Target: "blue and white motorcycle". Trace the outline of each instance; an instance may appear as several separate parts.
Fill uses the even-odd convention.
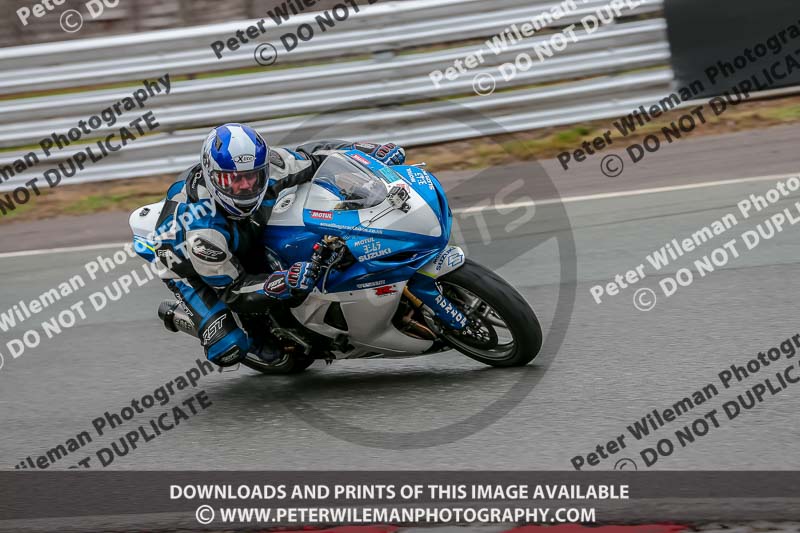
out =
[[[284,357],[271,364],[249,355],[244,365],[268,374],[300,372],[317,360],[417,356],[454,349],[489,366],[507,367],[524,365],[535,359],[542,345],[542,332],[537,317],[522,296],[499,276],[467,258],[460,247],[449,245],[452,216],[443,187],[433,175],[418,166],[388,166],[356,150],[329,155],[311,182],[283,191],[276,201],[265,234],[265,249],[275,270],[309,258],[321,268],[316,288],[299,303],[273,306],[254,320],[246,320],[247,329],[264,328],[284,346]],[[190,321],[177,306],[172,322],[182,331],[196,336]],[[160,311],[176,307],[165,301]]]

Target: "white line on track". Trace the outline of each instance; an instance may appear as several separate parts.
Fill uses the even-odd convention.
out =
[[[121,248],[129,242],[119,242],[117,243],[108,243],[70,247],[53,248],[29,250],[12,252],[0,253],[0,258],[10,258],[62,253],[99,250],[115,248]]]
[[[556,204],[629,197],[661,193],[740,184],[764,181],[777,181],[798,175],[796,174],[782,174],[780,175],[773,175],[704,182],[624,191],[567,197],[534,201],[528,201],[505,204],[485,205],[463,208],[457,208],[452,210],[454,214],[467,214],[479,212],[489,209],[497,209],[508,210],[523,207],[551,205]],[[120,248],[128,242],[118,242],[83,246],[41,249],[12,252],[0,253],[0,259],[41,255]]]
[[[453,209],[453,214],[466,214],[484,211],[491,207],[500,210],[509,210],[522,207],[552,205],[562,203],[567,203],[618,198],[679,191],[739,184],[764,181],[778,181],[799,175],[795,174],[784,174],[704,182],[680,185],[641,189],[567,197],[533,201],[528,201],[505,204],[486,205],[464,208]]]

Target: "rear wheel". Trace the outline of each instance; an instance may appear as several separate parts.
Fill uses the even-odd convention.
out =
[[[463,266],[437,280],[443,294],[455,304],[468,318],[467,327],[462,330],[443,329],[441,336],[453,347],[465,355],[485,364],[498,367],[522,366],[533,360],[539,353],[542,343],[542,333],[540,324],[534,312],[522,296],[504,280],[491,271],[468,259]]]

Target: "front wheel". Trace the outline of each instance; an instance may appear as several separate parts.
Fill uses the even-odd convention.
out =
[[[493,272],[468,259],[462,267],[436,280],[444,295],[468,317],[468,325],[462,330],[443,329],[441,336],[458,351],[471,358],[488,365],[499,367],[523,366],[532,361],[539,353],[542,343],[542,333],[540,324],[534,312],[522,296],[504,280]]]

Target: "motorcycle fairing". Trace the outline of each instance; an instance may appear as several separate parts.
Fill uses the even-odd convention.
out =
[[[157,203],[146,205],[134,211],[129,218],[129,224],[133,233],[133,242],[134,250],[141,258],[150,263],[155,262],[157,258],[157,252],[160,245],[155,239],[157,237],[156,233],[157,225],[159,219],[165,202],[163,201]]]
[[[343,238],[357,262],[345,271],[331,271],[324,287],[325,292],[340,292],[356,290],[359,285],[383,279],[389,282],[406,281],[433,259],[446,247],[449,236],[451,214],[443,192],[433,176],[415,167],[389,167],[358,151],[349,151],[334,157],[346,157],[365,172],[385,183],[387,187],[396,186],[406,187],[410,191],[408,213],[392,208],[386,200],[366,209],[334,209],[344,199],[335,186],[321,179],[281,192],[275,203],[282,208],[278,212],[274,212],[265,235],[265,245],[281,254],[287,264],[308,259],[315,243],[324,235],[335,235]]]
[[[448,246],[438,254],[428,263],[419,270],[420,274],[436,279],[445,275],[461,267],[466,262],[465,254],[462,248],[455,246]]]
[[[346,333],[349,343],[356,348],[345,353],[334,352],[338,358],[354,358],[383,355],[396,356],[404,356],[423,353],[433,346],[433,341],[408,336],[393,326],[392,321],[400,302],[406,281],[376,285],[384,280],[378,280],[374,282],[361,284],[363,288],[349,291],[321,293],[318,289],[312,292],[302,305],[292,309],[292,314],[305,327],[317,333],[332,338]],[[347,326],[347,330],[340,330],[326,322],[324,318],[333,304],[339,304]]]

